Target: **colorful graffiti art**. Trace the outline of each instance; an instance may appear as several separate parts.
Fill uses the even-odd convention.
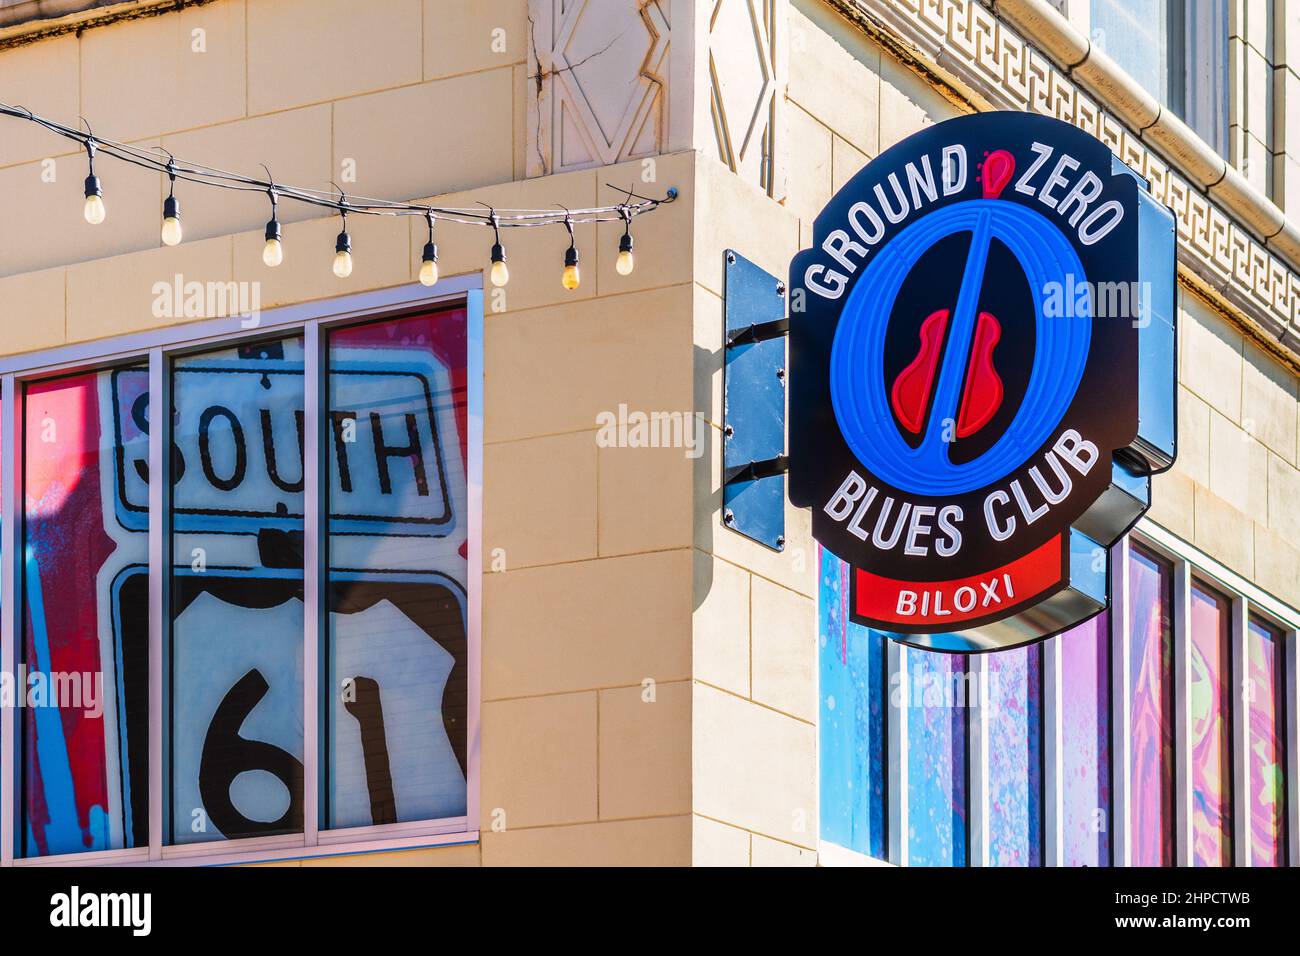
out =
[[[1192,787],[1192,864],[1199,866],[1228,866],[1232,861],[1230,730],[1230,667],[1227,602],[1219,596],[1198,586],[1191,589],[1190,678],[1189,693],[1191,713],[1190,734]]]
[[[1131,638],[1130,663],[1131,780],[1132,792],[1133,864],[1149,866],[1174,865],[1173,671],[1170,570],[1166,564],[1134,548],[1131,553],[1129,589],[1130,595],[1129,622]]]
[[[1071,679],[1063,683],[1061,756],[1062,766],[1063,864],[1069,866],[1107,866],[1111,864],[1111,804],[1110,637],[1107,617],[1101,614],[1060,637],[1061,671]]]
[[[1283,642],[1280,632],[1252,619],[1247,633],[1247,684],[1248,756],[1250,791],[1246,798],[1248,811],[1251,864],[1255,866],[1282,866],[1285,861],[1285,813],[1287,794],[1284,765],[1284,715]]]
[[[466,313],[453,308],[332,331],[328,339],[328,414],[323,442],[328,470],[328,625],[321,655],[321,827],[343,827],[461,817],[466,813],[467,633]],[[165,841],[184,843],[299,831],[303,825],[304,367],[301,339],[290,338],[178,358],[172,368],[171,627],[165,650]],[[24,712],[23,799],[26,856],[145,845],[148,819],[148,373],[143,367],[122,367],[29,386],[25,398],[26,667],[45,673],[103,675],[103,707],[31,708]]]

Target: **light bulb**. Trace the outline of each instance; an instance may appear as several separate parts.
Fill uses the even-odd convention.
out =
[[[333,272],[337,278],[346,278],[352,274],[351,236],[344,230],[338,236],[336,242],[336,253],[333,263]]]
[[[619,250],[616,260],[616,271],[623,276],[631,275],[634,268],[634,261],[632,249],[633,245],[631,234],[625,233],[620,241]]]
[[[102,188],[99,178],[92,173],[85,180],[84,186],[85,202],[83,212],[86,221],[93,225],[101,224],[106,216],[106,209],[102,196]]]
[[[419,281],[426,286],[432,286],[436,284],[439,278],[439,272],[437,264],[437,248],[433,242],[427,242],[424,248],[421,267],[419,271]]]
[[[174,217],[169,217],[163,220],[161,231],[161,239],[164,244],[168,246],[177,246],[182,240],[182,227],[179,219]]]
[[[179,204],[174,196],[169,196],[164,205],[163,212],[164,216],[161,229],[161,241],[168,246],[174,246],[179,244],[182,240],[183,231],[181,226]]]
[[[504,248],[499,242],[492,246],[491,255],[492,266],[490,272],[490,280],[493,285],[498,288],[506,286],[509,280],[509,270],[505,263],[505,255]]]
[[[274,218],[267,223],[265,231],[265,242],[262,256],[264,264],[269,267],[279,266],[283,260],[283,250],[281,240],[281,231],[279,221]]]
[[[101,224],[106,219],[106,208],[101,196],[95,195],[91,195],[86,197],[84,208],[84,216],[86,221],[93,225]]]
[[[269,267],[275,267],[280,265],[283,260],[283,252],[282,245],[279,239],[267,239],[264,245],[262,257],[265,265]]]
[[[490,280],[495,287],[502,287],[506,286],[509,280],[509,269],[503,261],[496,261],[492,266],[490,273]]]
[[[580,284],[580,273],[578,263],[578,254],[576,248],[571,245],[566,252],[565,261],[562,277],[562,286],[567,290],[572,291],[577,289]]]
[[[83,211],[85,220],[92,225],[102,224],[106,217],[106,209],[97,177],[88,177],[86,184],[85,202]]]

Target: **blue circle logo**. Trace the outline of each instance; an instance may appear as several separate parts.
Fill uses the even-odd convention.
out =
[[[1063,316],[1046,316],[1043,301],[1054,283],[1058,289],[1086,280],[1083,266],[1066,236],[1040,213],[1025,206],[995,199],[970,199],[941,208],[905,227],[869,264],[847,299],[834,338],[830,359],[830,392],[834,413],[847,445],[868,470],[902,491],[925,496],[957,495],[984,487],[1017,469],[1049,438],[1074,400],[1088,361],[1092,324],[1089,302]],[[996,238],[1018,261],[1033,296],[1036,332],[1033,362],[1025,392],[1009,426],[988,449],[969,461],[952,461],[953,434],[980,427],[992,413],[969,412],[975,355],[990,353],[1001,333],[996,318],[977,311],[990,245]],[[920,259],[941,240],[962,232],[972,235],[967,259],[952,266],[962,277],[954,308],[934,314],[922,329],[922,337],[932,349],[932,361],[906,392],[901,381],[886,382],[885,340],[901,285]],[[1001,399],[1001,381],[989,370],[984,406],[994,408]],[[900,429],[900,420],[920,439],[911,444]]]

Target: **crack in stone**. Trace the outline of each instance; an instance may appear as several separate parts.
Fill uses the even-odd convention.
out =
[[[537,153],[543,176],[549,174],[550,170],[543,147],[541,131],[542,127],[542,99],[545,81],[561,74],[571,72],[603,54],[613,47],[627,33],[626,29],[615,36],[602,48],[588,55],[577,62],[558,69],[553,67],[542,70],[536,35],[536,23],[530,13],[528,17],[530,39],[534,60],[538,65],[538,71],[527,78],[535,81],[535,100],[537,112],[537,121],[535,135]]]

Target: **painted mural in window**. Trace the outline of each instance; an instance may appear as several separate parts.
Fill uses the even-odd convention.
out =
[[[21,571],[24,639],[20,658],[32,705],[21,710],[21,853],[27,857],[132,847],[147,844],[148,806],[142,802],[148,773],[148,698],[147,541],[120,493],[121,463],[147,456],[147,435],[129,418],[121,418],[120,390],[147,378],[147,371],[132,367],[66,376],[26,386],[23,413],[24,562]]]
[[[1129,626],[1131,647],[1129,663],[1130,759],[1130,792],[1133,838],[1132,863],[1138,866],[1157,866],[1174,864],[1174,728],[1171,570],[1166,561],[1135,547],[1130,551],[1129,576]]]
[[[1192,863],[1198,866],[1226,866],[1232,864],[1231,759],[1231,686],[1228,601],[1209,589],[1196,583],[1191,590],[1190,626],[1190,738],[1189,742],[1192,780]]]
[[[306,433],[303,338],[298,335],[179,356],[168,368],[171,392],[170,629],[165,645],[163,842],[186,844],[302,831],[305,773],[319,770],[322,829],[463,818],[467,809],[468,715],[468,635],[467,314],[453,307],[328,331],[321,437],[325,490],[326,626],[320,657],[320,752],[304,750],[304,623],[304,437]],[[83,698],[59,708],[29,708],[21,714],[21,851],[27,857],[148,845],[149,473],[149,372],[145,365],[128,365],[28,384],[24,390],[24,637],[20,659],[29,670],[81,681]]]
[[[1111,691],[1111,633],[1106,615],[1100,615],[1060,636],[1060,669],[1070,680],[1063,681],[1061,711],[1062,737],[1060,750],[1062,765],[1061,775],[1063,838],[1062,861],[1065,866],[1109,866],[1112,860]]]
[[[1188,590],[1186,647],[1189,691],[1178,698],[1174,685],[1173,560],[1136,543],[1127,545],[1126,618],[1106,612],[1054,638],[1059,736],[1049,743],[1047,647],[1041,644],[971,657],[892,647],[891,636],[847,622],[848,567],[823,549],[819,561],[821,840],[870,856],[908,865],[1042,865],[1048,862],[1046,809],[1053,801],[1061,813],[1057,859],[1065,866],[1110,866],[1115,860],[1117,813],[1114,789],[1121,733],[1127,733],[1129,854],[1133,865],[1174,865],[1179,827],[1189,836],[1188,859],[1195,865],[1232,865],[1238,858],[1232,821],[1245,817],[1252,865],[1286,865],[1288,851],[1286,747],[1285,632],[1253,614],[1247,627],[1244,683],[1233,675],[1230,622],[1232,597],[1196,579]],[[1247,722],[1247,794],[1234,793],[1234,722]],[[1119,641],[1127,631],[1127,728],[1116,726]],[[1176,766],[1185,766],[1191,817],[1180,822],[1176,815]],[[971,838],[972,808],[983,815],[984,848]],[[1178,754],[1174,728],[1181,718],[1188,728],[1185,751]],[[1049,790],[1048,767],[1053,751],[1060,767]],[[983,780],[971,772],[981,746]],[[898,822],[905,833],[888,832]]]
[[[1256,866],[1279,866],[1285,864],[1288,835],[1286,831],[1287,782],[1284,767],[1284,717],[1283,636],[1277,629],[1252,617],[1247,630],[1246,670],[1247,676],[1244,691],[1247,714],[1247,766],[1249,793],[1244,797],[1248,814],[1251,863]]]
[[[328,333],[328,392],[332,453],[329,457],[329,626],[325,658],[326,686],[331,691],[325,719],[325,826],[334,828],[461,816],[466,813],[467,736],[466,503],[466,329],[464,312],[441,312],[355,326]]]

